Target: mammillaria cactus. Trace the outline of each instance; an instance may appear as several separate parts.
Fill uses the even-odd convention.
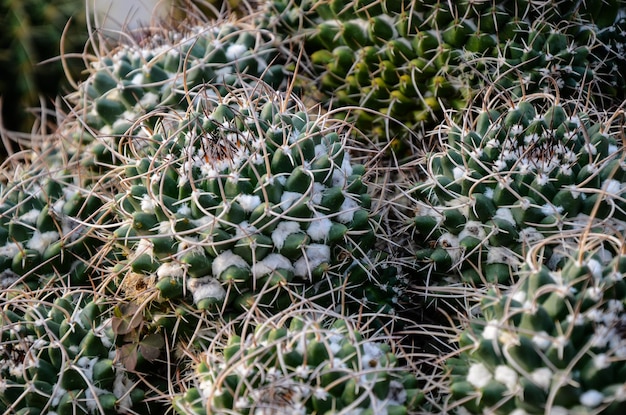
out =
[[[624,220],[625,206],[621,197],[624,177],[623,147],[620,141],[622,113],[618,111],[605,117],[585,113],[573,102],[559,100],[540,93],[500,106],[492,104],[481,109],[475,114],[468,112],[461,124],[452,123],[440,131],[442,152],[427,155],[427,179],[414,189],[416,215],[413,220],[416,241],[422,249],[417,252],[418,259],[433,272],[446,274],[451,268],[460,271],[464,280],[475,283],[504,283],[510,280],[511,271],[516,270],[530,247],[544,238],[559,233],[575,232],[594,223],[620,227],[614,220]],[[546,261],[559,261],[546,252]]]
[[[40,297],[25,295],[15,290],[4,290],[0,312],[2,337],[0,345],[0,409],[3,413],[28,414],[91,414],[142,413],[149,408],[142,402],[146,391],[136,386],[136,381],[115,359],[114,337],[106,303],[93,298],[85,291],[55,297],[55,291]]]
[[[283,86],[286,74],[285,63],[279,56],[280,45],[271,34],[241,22],[226,21],[219,25],[215,22],[195,25],[177,30],[155,29],[156,33],[137,33],[139,38],[135,43],[125,44],[105,53],[94,61],[89,78],[80,86],[79,92],[73,96],[76,106],[73,111],[82,116],[81,122],[87,125],[75,130],[70,137],[80,144],[79,150],[86,166],[102,166],[106,169],[113,163],[120,162],[111,159],[111,151],[115,149],[121,136],[139,133],[132,125],[157,107],[186,111],[188,102],[185,98],[188,92],[196,90],[206,83],[212,85],[216,91],[225,94],[228,87],[232,87],[244,79],[254,82],[259,79],[275,87]],[[94,141],[93,135],[98,135],[100,140]]]
[[[552,270],[541,264],[538,256],[544,244],[539,244],[529,255],[529,259],[519,272],[520,284],[499,292],[493,291],[482,300],[479,307],[480,316],[469,320],[469,325],[460,336],[461,355],[447,362],[451,372],[451,400],[471,413],[536,414],[544,413],[619,414],[625,410],[624,387],[626,380],[626,341],[624,337],[624,305],[626,290],[623,278],[625,259],[619,248],[622,242],[611,237],[591,233],[584,236],[581,244],[564,252],[566,259],[560,269]]]
[[[614,69],[622,60],[616,43],[596,39],[599,34],[609,30],[622,8],[617,2],[606,6],[612,10],[600,18],[586,5],[567,3],[567,14],[558,16],[553,12],[554,2],[532,2],[522,5],[515,1],[489,2],[371,1],[335,1],[313,2],[307,0],[287,3],[279,0],[268,3],[266,25],[277,30],[297,30],[297,41],[304,39],[322,95],[336,108],[346,107],[348,113],[357,114],[355,118],[357,126],[379,135],[383,140],[408,135],[406,130],[416,132],[419,126],[429,128],[441,121],[445,110],[466,108],[481,88],[495,85],[518,99],[524,94],[552,88],[551,82],[557,82],[563,97],[577,97],[581,94],[613,106],[624,98],[624,91],[617,88],[621,78]],[[595,23],[602,20],[600,27]]]
[[[85,271],[92,266],[87,259],[94,257],[103,243],[96,235],[92,226],[107,215],[101,211],[103,201],[87,187],[83,187],[79,177],[62,168],[47,166],[40,162],[34,162],[26,169],[22,168],[10,169],[6,163],[8,181],[0,186],[0,274],[3,280],[2,287],[7,288],[19,283],[22,288],[32,289],[45,285],[63,286],[69,283],[78,286],[97,284],[97,273],[91,274]]]
[[[242,414],[376,414],[404,414],[417,408],[423,396],[417,385],[418,379],[399,363],[399,358],[386,337],[359,330],[351,318],[336,319],[318,312],[298,310],[285,317],[257,325],[253,333],[243,336],[231,336],[226,345],[209,349],[201,355],[191,379],[191,386],[185,394],[175,399],[175,407],[180,414],[224,414],[236,412]]]
[[[212,98],[202,90],[190,98],[193,103],[187,112],[161,115],[149,136],[122,141],[117,155],[126,167],[120,177],[126,191],[118,199],[120,226],[114,234],[128,259],[120,275],[143,275],[144,281],[153,281],[164,298],[176,298],[189,294],[199,309],[224,310],[232,305],[246,310],[258,301],[262,307],[270,307],[298,296],[315,296],[331,305],[364,301],[368,309],[393,307],[392,298],[397,296],[395,268],[377,268],[377,257],[370,254],[376,242],[377,217],[370,211],[370,198],[363,180],[364,166],[352,163],[341,124],[311,117],[301,104],[271,90],[263,92],[258,85],[234,90],[222,98]]]

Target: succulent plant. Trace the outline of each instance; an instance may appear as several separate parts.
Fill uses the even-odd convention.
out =
[[[81,52],[87,40],[87,29],[85,23],[84,2],[80,0],[60,0],[48,1],[31,0],[27,1],[5,1],[0,4],[0,24],[4,29],[0,35],[0,95],[3,99],[2,114],[3,127],[30,133],[35,119],[27,113],[30,107],[36,108],[40,106],[39,95],[44,96],[48,101],[66,92],[62,89],[66,87],[64,69],[59,61],[42,63],[48,59],[56,58],[62,50],[64,54]],[[66,68],[75,77],[83,67],[79,60],[68,59]],[[62,40],[62,35],[69,18],[73,18],[66,35]],[[0,154],[6,155],[5,149],[1,149]]]
[[[74,105],[73,112],[79,116],[79,125],[68,128],[68,152],[74,145],[74,153],[80,154],[84,165],[99,173],[110,171],[111,165],[120,162],[113,159],[111,154],[117,147],[122,137],[140,134],[141,119],[155,109],[187,111],[189,103],[186,97],[190,91],[195,92],[205,85],[213,85],[205,91],[210,94],[225,94],[228,87],[233,87],[245,79],[252,83],[259,79],[275,87],[284,86],[287,71],[279,55],[280,45],[269,32],[251,26],[243,22],[219,21],[172,29],[138,31],[135,43],[123,44],[111,50],[105,50],[102,56],[95,59],[88,78],[79,87],[79,91],[71,97]]]
[[[148,405],[143,402],[146,391],[137,386],[137,378],[115,362],[115,347],[108,304],[94,298],[86,291],[75,290],[71,294],[59,295],[54,291],[36,296],[25,295],[17,290],[4,290],[2,295],[0,357],[0,410],[4,413],[26,414],[55,413],[59,415],[70,414],[92,414],[147,413]]]
[[[378,336],[359,329],[349,317],[338,319],[316,312],[298,310],[281,319],[276,319],[254,326],[254,332],[243,336],[232,335],[222,348],[215,345],[200,356],[190,382],[191,386],[184,394],[174,399],[174,408],[181,414],[225,414],[235,412],[241,414],[376,414],[380,413],[404,414],[417,408],[423,397],[416,377],[401,362],[384,335]]]
[[[149,135],[121,142],[118,155],[125,167],[120,178],[125,187],[117,199],[120,224],[114,235],[127,260],[117,268],[122,278],[140,275],[155,285],[163,298],[188,297],[200,309],[223,311],[232,306],[246,310],[259,301],[261,306],[280,309],[293,300],[292,296],[309,296],[332,307],[344,303],[364,304],[368,309],[394,308],[393,297],[397,297],[395,267],[377,268],[378,258],[373,250],[376,240],[377,218],[370,209],[370,197],[363,182],[364,166],[352,163],[341,125],[312,117],[302,105],[273,91],[260,91],[258,86],[234,90],[222,98],[212,98],[201,91],[192,97],[193,106],[185,113],[170,113],[160,117]]]
[[[562,267],[552,270],[541,264],[539,257],[543,244],[539,244],[529,255],[529,259],[519,273],[520,282],[510,288],[491,292],[479,303],[477,317],[471,318],[459,339],[460,355],[448,361],[451,379],[451,406],[462,406],[465,413],[540,414],[546,413],[617,414],[625,410],[624,387],[626,380],[626,341],[624,337],[626,286],[623,279],[625,259],[620,249],[621,241],[606,235],[590,233],[584,236],[581,244],[565,251]]]
[[[446,110],[467,108],[481,89],[495,85],[517,98],[525,94],[552,88],[550,80],[559,85],[563,98],[590,94],[591,99],[600,100],[608,106],[621,102],[625,92],[617,87],[622,79],[614,68],[621,59],[617,43],[598,41],[597,34],[609,30],[624,10],[616,1],[606,5],[610,12],[599,17],[589,4],[562,2],[558,5],[569,13],[554,13],[555,2],[482,2],[382,1],[308,1],[288,2],[278,1],[268,2],[264,24],[279,33],[294,30],[287,40],[304,41],[322,99],[339,111],[344,106],[358,127],[374,133],[385,143],[393,139],[398,146],[403,138],[410,141],[411,131],[423,140],[420,128],[429,129],[442,121]]]
[[[104,243],[97,236],[95,224],[105,220],[107,213],[103,212],[101,195],[95,194],[87,187],[83,187],[79,176],[65,169],[50,168],[35,160],[29,167],[25,164],[11,171],[7,166],[8,181],[0,186],[0,272],[3,288],[35,289],[41,286],[64,286],[71,283],[75,287],[99,284],[97,272],[86,272],[96,266],[89,259],[95,257]]]
[[[474,113],[467,112],[462,124],[452,122],[440,131],[442,152],[428,154],[426,162],[426,179],[413,189],[415,214],[409,227],[419,248],[416,255],[421,264],[435,274],[446,276],[450,270],[460,271],[463,280],[477,284],[511,282],[511,272],[517,269],[531,246],[552,235],[578,231],[594,224],[622,228],[626,210],[622,197],[625,166],[623,148],[619,138],[622,115],[620,111],[607,116],[586,113],[575,103],[540,94],[502,105],[492,103]],[[548,247],[545,261],[554,265],[558,257],[551,258]]]

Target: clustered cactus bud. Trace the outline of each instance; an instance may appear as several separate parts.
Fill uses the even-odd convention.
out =
[[[313,312],[299,312],[287,319],[257,326],[253,333],[243,337],[231,336],[222,350],[210,350],[201,356],[192,378],[191,386],[184,395],[175,400],[175,407],[180,414],[230,413],[234,410],[241,414],[380,414],[405,414],[415,409],[423,397],[416,378],[398,361],[399,357],[385,340],[362,332],[348,319],[336,319]]]
[[[465,281],[479,284],[483,282],[505,283],[510,281],[511,272],[518,268],[530,247],[543,239],[556,234],[579,231],[593,222],[612,223],[626,219],[622,183],[626,166],[620,135],[621,116],[617,113],[612,119],[582,112],[572,103],[558,101],[541,94],[500,106],[494,105],[482,109],[471,119],[468,115],[462,124],[452,123],[440,131],[442,152],[427,155],[427,179],[416,186],[414,194],[416,213],[413,222],[415,239],[421,248],[416,254],[419,260],[435,273],[446,275],[451,269],[459,271]],[[546,252],[546,260],[551,263],[559,261]]]
[[[626,378],[626,340],[624,336],[624,306],[626,287],[623,277],[626,262],[623,254],[601,244],[604,239],[615,248],[620,245],[605,235],[589,234],[586,240],[600,242],[595,247],[581,244],[582,252],[572,248],[566,252],[567,258],[560,269],[551,270],[537,260],[538,249],[533,251],[529,260],[519,272],[520,283],[498,292],[492,291],[482,299],[479,308],[481,317],[473,318],[469,326],[460,336],[459,343],[462,351],[459,357],[448,361],[451,372],[451,402],[474,414],[490,413],[518,415],[548,413],[554,414],[585,413],[619,414],[626,409],[624,382]]]
[[[364,301],[367,308],[393,307],[390,298],[399,296],[389,282],[396,280],[393,269],[380,269],[386,278],[376,283],[376,258],[370,255],[376,239],[377,219],[370,209],[370,197],[363,182],[364,166],[352,163],[340,124],[327,123],[324,119],[312,120],[301,105],[275,94],[257,93],[258,86],[234,91],[219,99],[209,98],[203,90],[193,97],[193,105],[187,112],[166,114],[156,122],[150,135],[121,142],[118,156],[126,167],[119,177],[126,187],[117,200],[120,222],[114,238],[128,257],[124,271],[154,281],[163,298],[179,298],[188,294],[199,309],[223,310],[233,304],[239,309],[249,309],[262,293],[262,306],[270,307],[277,303],[294,301],[290,295],[316,296],[327,295],[330,307],[345,302]]]
[[[12,291],[14,296],[10,298],[3,292],[1,315],[2,341],[0,348],[0,410],[4,413],[25,414],[111,414],[147,410],[146,405],[142,403],[146,392],[142,388],[132,386],[136,381],[115,359],[114,335],[106,313],[107,307],[104,302],[93,299],[90,295],[78,293],[60,296],[46,295],[31,297]]]

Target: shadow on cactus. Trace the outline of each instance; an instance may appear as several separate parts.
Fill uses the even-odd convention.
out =
[[[542,264],[542,251],[553,241],[537,244],[529,254],[528,259],[518,273],[519,283],[507,289],[493,290],[477,305],[478,317],[469,319],[459,338],[460,354],[446,361],[450,373],[450,407],[459,407],[459,411],[480,414],[485,413],[525,415],[549,413],[553,414],[582,413],[620,414],[625,410],[626,350],[624,302],[625,298],[623,240],[604,234],[589,233],[580,235],[580,242],[569,240],[570,245],[562,251],[563,260],[557,269],[552,270]],[[553,249],[563,249],[563,243]]]

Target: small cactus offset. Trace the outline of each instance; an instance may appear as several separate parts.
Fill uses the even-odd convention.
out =
[[[16,414],[92,414],[143,413],[149,409],[143,402],[146,391],[136,386],[137,379],[115,361],[114,336],[107,304],[81,292],[56,297],[52,294],[39,297],[31,297],[14,292],[10,299],[4,291],[0,314],[2,336],[0,346],[0,412]]]
[[[464,413],[527,414],[560,413],[593,414],[621,414],[626,408],[624,397],[626,377],[626,340],[624,336],[624,310],[626,287],[623,279],[625,259],[619,248],[622,242],[606,236],[591,233],[585,236],[587,242],[563,252],[565,259],[557,270],[552,270],[541,264],[538,257],[541,245],[531,253],[527,262],[519,272],[520,283],[500,292],[492,291],[479,304],[480,317],[470,319],[468,327],[463,331],[459,339],[460,355],[447,361],[451,374],[451,405],[465,408]]]
[[[226,414],[235,412],[241,414],[406,414],[417,408],[423,397],[416,377],[399,362],[399,357],[385,336],[377,336],[358,329],[350,318],[337,319],[319,312],[298,310],[288,317],[256,325],[253,333],[241,337],[236,335],[230,337],[226,345],[202,352],[190,381],[191,386],[184,395],[175,398],[174,405],[179,414]]]
[[[626,207],[622,198],[625,167],[623,146],[620,138],[623,115],[619,110],[608,117],[584,112],[574,103],[541,94],[528,96],[513,103],[489,106],[478,110],[475,115],[467,111],[462,124],[452,123],[440,130],[442,152],[427,155],[426,180],[415,187],[413,195],[416,214],[410,227],[419,246],[416,255],[421,264],[435,274],[446,275],[452,269],[460,272],[464,281],[477,283],[510,283],[511,272],[518,268],[530,247],[545,238],[556,234],[576,232],[594,222],[620,228],[618,221],[626,220]],[[559,261],[546,252],[546,262]]]

